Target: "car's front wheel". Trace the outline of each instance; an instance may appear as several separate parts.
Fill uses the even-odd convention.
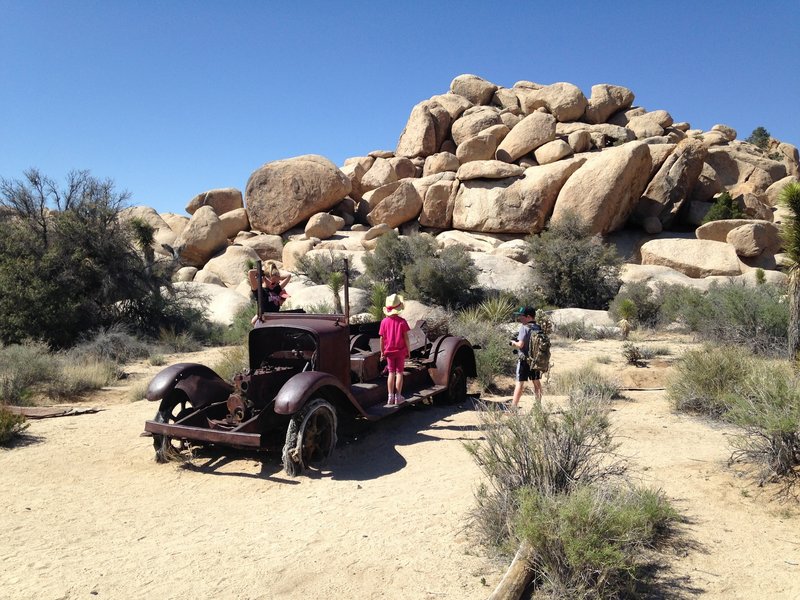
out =
[[[305,469],[312,467],[320,467],[329,459],[335,448],[337,440],[337,416],[335,408],[326,400],[322,398],[314,398],[306,404],[304,408],[293,416],[287,430],[286,440],[283,450],[282,457],[284,469],[289,476],[297,476]]]
[[[175,423],[191,412],[193,408],[191,401],[182,391],[174,390],[168,397],[163,400],[153,420],[158,423]],[[185,449],[185,443],[168,436],[154,434],[153,440],[156,462],[163,463],[179,456],[181,451]]]

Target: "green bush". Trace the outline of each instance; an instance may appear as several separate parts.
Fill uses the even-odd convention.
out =
[[[477,271],[464,247],[456,245],[439,250],[436,240],[426,233],[402,238],[391,232],[380,237],[374,251],[365,255],[364,260],[366,274],[372,282],[385,284],[387,290],[396,292],[404,291],[407,298],[450,307],[461,307],[473,301],[475,293],[471,289],[477,280]]]
[[[800,475],[797,468],[800,464],[800,380],[787,363],[773,363],[762,361],[755,363],[739,384],[728,394],[727,399],[730,408],[728,419],[744,429],[744,433],[733,437],[731,441],[735,449],[733,460],[744,459],[757,466],[760,483],[788,478],[791,483]]]
[[[557,598],[616,598],[634,596],[637,584],[648,576],[648,553],[663,539],[678,516],[661,492],[635,487],[620,488],[580,486],[570,494],[547,495],[533,488],[524,488],[520,495],[520,508],[516,523],[517,534],[531,544],[535,558],[534,570],[540,577],[544,591]]]
[[[662,300],[661,295],[653,290],[644,282],[632,282],[624,285],[609,306],[609,312],[614,320],[626,319],[632,324],[639,327],[653,327],[658,323]]]
[[[518,494],[522,488],[530,488],[546,495],[566,493],[578,485],[602,481],[621,474],[624,467],[612,457],[616,446],[611,437],[605,403],[595,397],[576,394],[560,415],[536,407],[529,413],[507,412],[481,407],[478,413],[484,440],[464,444],[488,480],[476,492],[477,507],[471,515],[477,533],[483,542],[502,552],[509,552],[515,540],[511,536],[519,505]]]
[[[739,347],[706,345],[702,349],[686,351],[675,363],[675,370],[667,381],[667,397],[676,410],[725,418],[730,408],[730,397],[752,369],[756,359],[745,349]]]
[[[473,301],[475,297],[472,288],[477,281],[477,271],[466,249],[459,245],[451,245],[431,256],[420,256],[405,269],[405,289],[409,298],[448,307],[459,307],[467,305]]]
[[[412,250],[407,238],[400,238],[396,232],[392,231],[379,237],[374,251],[365,253],[363,260],[366,274],[372,282],[380,282],[386,285],[387,289],[395,291],[403,290],[405,275],[403,269],[413,261]]]
[[[510,376],[514,374],[517,359],[508,343],[511,335],[496,324],[481,317],[474,318],[472,310],[458,312],[456,318],[450,322],[450,332],[455,335],[463,336],[473,344],[478,344],[482,348],[475,352],[477,376],[476,380],[483,391],[492,392],[500,391],[496,384],[496,378],[500,375]]]
[[[19,415],[12,413],[0,404],[0,446],[7,446],[29,426],[24,416]]]
[[[662,315],[665,320],[677,320],[686,324],[690,330],[697,332],[703,339],[719,343],[740,345],[758,354],[769,356],[783,355],[786,347],[789,318],[788,304],[783,300],[785,289],[768,283],[751,287],[738,283],[732,282],[724,285],[712,284],[706,294],[678,286],[672,286],[662,289],[663,297]]]
[[[600,237],[591,234],[588,227],[574,214],[570,214],[540,234],[528,238],[536,277],[547,303],[561,307],[577,307],[595,309],[607,309],[610,301],[618,292],[620,285],[619,272],[621,261],[613,247],[603,243]]]
[[[737,202],[733,200],[729,192],[725,191],[716,197],[713,205],[708,211],[702,221],[703,224],[713,221],[719,220],[748,218],[747,216],[740,208]]]
[[[5,343],[19,343],[28,338],[41,338],[53,348],[69,348],[88,330],[98,330],[123,321],[141,335],[154,335],[161,326],[189,326],[194,322],[173,299],[170,279],[172,264],[168,261],[155,261],[151,249],[144,244],[152,238],[152,231],[140,221],[125,222],[121,212],[130,195],[116,192],[112,181],[93,178],[87,170],[69,173],[64,188],[34,169],[29,169],[21,181],[0,179],[0,208],[3,215],[0,229],[0,338]]]

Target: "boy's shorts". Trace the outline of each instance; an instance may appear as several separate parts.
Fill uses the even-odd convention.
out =
[[[527,362],[519,360],[517,364],[516,377],[516,381],[537,380],[541,380],[541,371],[533,369],[530,369]]]

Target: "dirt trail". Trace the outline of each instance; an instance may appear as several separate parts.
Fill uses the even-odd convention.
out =
[[[85,598],[304,598],[471,599],[486,598],[505,568],[486,559],[463,529],[481,476],[462,443],[480,437],[476,415],[469,407],[414,407],[369,428],[340,447],[326,472],[296,479],[285,477],[276,458],[247,453],[211,451],[194,459],[190,467],[155,464],[150,439],[139,437],[144,421],[155,413],[154,404],[128,400],[129,389],[160,369],[146,364],[132,366],[125,385],[103,391],[89,402],[106,409],[96,414],[33,421],[24,444],[0,453],[0,505],[0,598],[38,599]],[[736,599],[800,597],[800,542],[796,539],[797,512],[793,505],[782,505],[727,468],[729,429],[671,412],[662,391],[630,392],[614,404],[613,421],[633,471],[642,483],[662,488],[688,521],[681,529],[693,546],[674,558],[671,570],[663,575],[667,597]],[[601,341],[553,345],[556,374],[600,358],[598,368],[618,374],[628,387],[660,387],[672,357],[655,361],[646,370],[623,366],[619,341]],[[170,359],[213,364],[214,350]],[[674,356],[685,344],[677,338],[670,343]]]

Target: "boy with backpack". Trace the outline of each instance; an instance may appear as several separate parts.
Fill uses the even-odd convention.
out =
[[[530,379],[533,383],[535,397],[540,406],[542,397],[541,374],[549,369],[549,338],[535,320],[536,310],[528,306],[519,308],[514,314],[521,324],[517,337],[509,343],[517,349],[519,358],[516,373],[516,382],[512,400],[512,408],[517,409],[524,388],[525,382]]]

